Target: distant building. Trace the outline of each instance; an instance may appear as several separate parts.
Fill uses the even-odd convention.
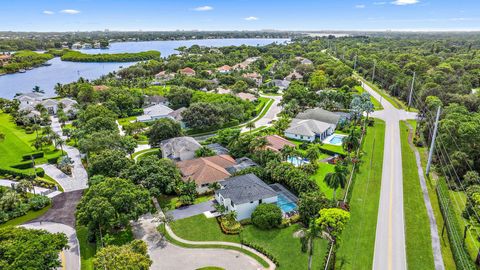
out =
[[[187,68],[180,69],[179,72],[180,74],[188,76],[195,76],[196,74],[195,70],[189,67],[185,67]]]
[[[247,73],[242,75],[242,77],[250,79],[254,81],[255,81],[256,85],[259,86],[262,84],[262,76],[259,74],[255,72],[251,73]]]
[[[174,79],[175,75],[176,74],[168,72],[164,71],[161,71],[155,75],[155,79],[159,81],[165,82]]]
[[[94,85],[93,88],[94,91],[105,91],[109,89],[111,87],[104,85]]]
[[[257,100],[257,97],[254,95],[250,93],[247,93],[241,92],[237,94],[236,95],[236,96],[243,100],[248,101],[252,101],[250,102]]]
[[[312,65],[313,63],[312,61],[306,58],[302,57],[295,57],[296,60],[300,61],[300,64],[307,65]]]
[[[28,112],[28,115],[34,116],[35,115],[41,115],[36,109],[36,105],[40,104],[45,107],[49,114],[56,115],[58,112],[60,106],[62,107],[62,111],[66,113],[71,117],[75,116],[78,110],[76,106],[78,103],[74,100],[69,98],[55,99],[43,99],[44,95],[40,93],[25,93],[14,98],[20,102],[19,107],[20,111]]]
[[[154,95],[150,96],[148,95],[144,95],[144,105],[150,106],[153,105],[161,104],[167,106],[168,104],[168,100],[166,97],[158,95]]]
[[[220,73],[226,74],[231,72],[232,69],[233,68],[227,65],[225,65],[220,67],[216,70]]]
[[[213,144],[208,144],[206,147],[213,151],[218,155],[222,155],[229,154],[229,150],[221,145],[222,144],[216,143],[211,143]]]
[[[295,119],[311,119],[324,122],[335,125],[336,128],[336,126],[340,120],[341,120],[342,116],[336,113],[325,110],[321,108],[317,107],[318,108],[307,109],[307,110],[296,115]]]
[[[285,80],[290,81],[290,82],[294,80],[301,80],[303,79],[303,75],[297,72],[298,71],[293,71],[293,72],[289,74],[289,75],[285,77]]]
[[[290,84],[290,81],[286,80],[283,80],[275,79],[270,82],[272,83],[274,87],[275,86],[279,88],[279,90],[283,90],[282,91],[288,88]]]
[[[267,144],[264,149],[271,150],[276,152],[280,152],[285,146],[295,147],[295,144],[284,138],[280,136],[276,135],[269,135],[265,137]]]

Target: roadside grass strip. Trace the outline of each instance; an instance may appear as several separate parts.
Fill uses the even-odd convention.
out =
[[[405,220],[407,265],[409,269],[435,269],[432,247],[429,219],[424,202],[422,190],[420,185],[415,155],[408,142],[409,129],[403,120],[400,122],[402,158],[404,210]]]
[[[362,150],[363,153],[362,160],[353,181],[353,186],[349,203],[351,216],[349,221],[341,236],[338,249],[336,253],[336,269],[372,269],[373,261],[379,202],[382,175],[383,163],[385,128],[385,122],[381,120],[375,119],[375,123],[373,127],[368,128]]]

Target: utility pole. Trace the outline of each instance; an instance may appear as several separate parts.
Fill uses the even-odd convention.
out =
[[[437,110],[436,120],[435,123],[433,135],[429,153],[426,170],[426,175],[428,176],[430,171],[431,163],[434,150],[436,137],[437,136],[439,117],[440,117],[441,107],[439,106]]]
[[[374,61],[373,71],[372,76],[372,82],[374,82],[376,67],[376,61]]]
[[[410,110],[412,99],[414,87],[415,80],[416,74],[414,71],[413,76],[411,86],[408,102],[408,111]]]

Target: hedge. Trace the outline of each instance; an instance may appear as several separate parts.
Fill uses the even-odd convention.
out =
[[[31,172],[29,173],[23,170],[12,168],[6,168],[0,167],[0,175],[9,175],[16,176],[27,179],[33,179],[35,176],[33,172]],[[43,171],[43,176],[44,174],[44,173],[43,169],[39,168],[40,169]]]
[[[44,152],[42,151],[37,151],[39,152],[34,152],[26,154],[25,153],[22,157],[23,160],[31,160],[32,156],[35,159],[44,157]]]
[[[11,165],[12,168],[19,169],[27,169],[32,168],[34,167],[34,163],[31,161],[25,161],[21,162]]]
[[[254,249],[263,254],[271,260],[277,267],[277,269],[280,265],[277,258],[268,251],[262,246],[252,243],[242,238],[241,243],[242,244],[249,247]]]
[[[54,157],[48,158],[47,161],[48,163],[53,164],[57,164],[58,160],[60,157],[61,156],[56,156]]]

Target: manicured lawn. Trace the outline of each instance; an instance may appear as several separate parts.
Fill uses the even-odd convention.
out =
[[[165,211],[174,210],[177,202],[178,202],[178,196],[162,195],[157,199],[163,211]],[[213,199],[213,195],[207,195],[205,196],[200,196],[195,199],[194,204],[197,204],[208,201],[212,199]]]
[[[76,229],[77,237],[79,241],[80,248],[81,262],[81,269],[84,270],[92,270],[94,269],[93,262],[93,258],[96,252],[96,244],[94,243],[90,243],[88,240],[88,230],[86,227],[77,225]]]
[[[137,116],[132,116],[130,117],[122,118],[118,119],[119,124],[123,127],[124,126],[130,124],[131,122],[136,120],[137,118]]]
[[[377,219],[383,163],[385,124],[383,121],[376,119],[374,127],[369,127],[364,141],[362,161],[354,178],[351,196],[349,200],[351,218],[341,237],[340,246],[337,252],[336,269],[372,269]]]
[[[31,146],[36,137],[36,133],[26,134],[24,130],[16,125],[13,121],[13,118],[8,114],[0,112],[0,132],[5,134],[5,139],[0,142],[0,166],[7,168],[11,165],[18,163],[22,161],[22,155],[36,151],[38,151]],[[46,155],[42,158],[36,159],[34,163],[39,164],[46,163],[48,158],[58,156],[62,153],[52,145],[44,147],[43,151]]]
[[[1,224],[0,223],[0,228],[6,227],[9,226],[17,226],[25,223],[41,216],[49,210],[51,206],[49,205],[40,210],[36,211],[31,210],[27,212],[27,214],[10,220],[5,223]]]
[[[332,199],[333,199],[333,189],[332,189],[325,184],[324,180],[325,176],[329,173],[334,171],[335,165],[330,164],[321,162],[323,163],[319,163],[319,167],[317,171],[312,177],[318,185],[319,186],[321,191],[325,194],[327,198]],[[342,193],[340,189],[335,193],[337,193],[335,197],[340,198],[341,193]]]
[[[408,142],[408,128],[404,121],[400,122],[402,158],[404,210],[405,221],[407,264],[411,269],[435,269],[433,258],[430,230],[430,225],[429,220],[425,206],[422,190],[420,185],[415,156]]]
[[[371,95],[371,100],[374,106],[374,109],[377,110],[382,110],[383,108],[383,107],[378,100],[377,100],[372,96]],[[363,94],[361,93],[365,92],[365,89],[363,87],[359,86],[355,86],[355,88],[359,94]]]
[[[294,237],[293,234],[302,228],[298,223],[282,229],[261,230],[251,224],[244,227],[241,237],[248,242],[261,246],[273,255],[278,260],[280,265],[277,269],[307,269],[308,259],[308,255],[301,252],[301,244],[299,239]],[[184,239],[195,241],[223,241],[239,243],[241,238],[237,235],[226,235],[222,233],[216,219],[208,219],[201,214],[196,216],[176,221],[170,224],[172,229],[176,235]],[[323,239],[316,239],[314,248],[313,269],[318,269],[323,265],[324,257],[327,251],[327,241]]]
[[[328,153],[334,153],[342,155],[346,155],[346,152],[344,151],[342,146],[336,145],[326,144],[324,144],[319,147],[324,150]],[[299,150],[299,146],[303,144],[304,143],[310,143],[292,139],[288,139],[288,140],[296,145]]]
[[[132,158],[140,158],[142,156],[147,155],[151,155],[158,154],[159,150],[159,148],[149,148],[151,149],[146,149],[136,152],[132,154]]]

